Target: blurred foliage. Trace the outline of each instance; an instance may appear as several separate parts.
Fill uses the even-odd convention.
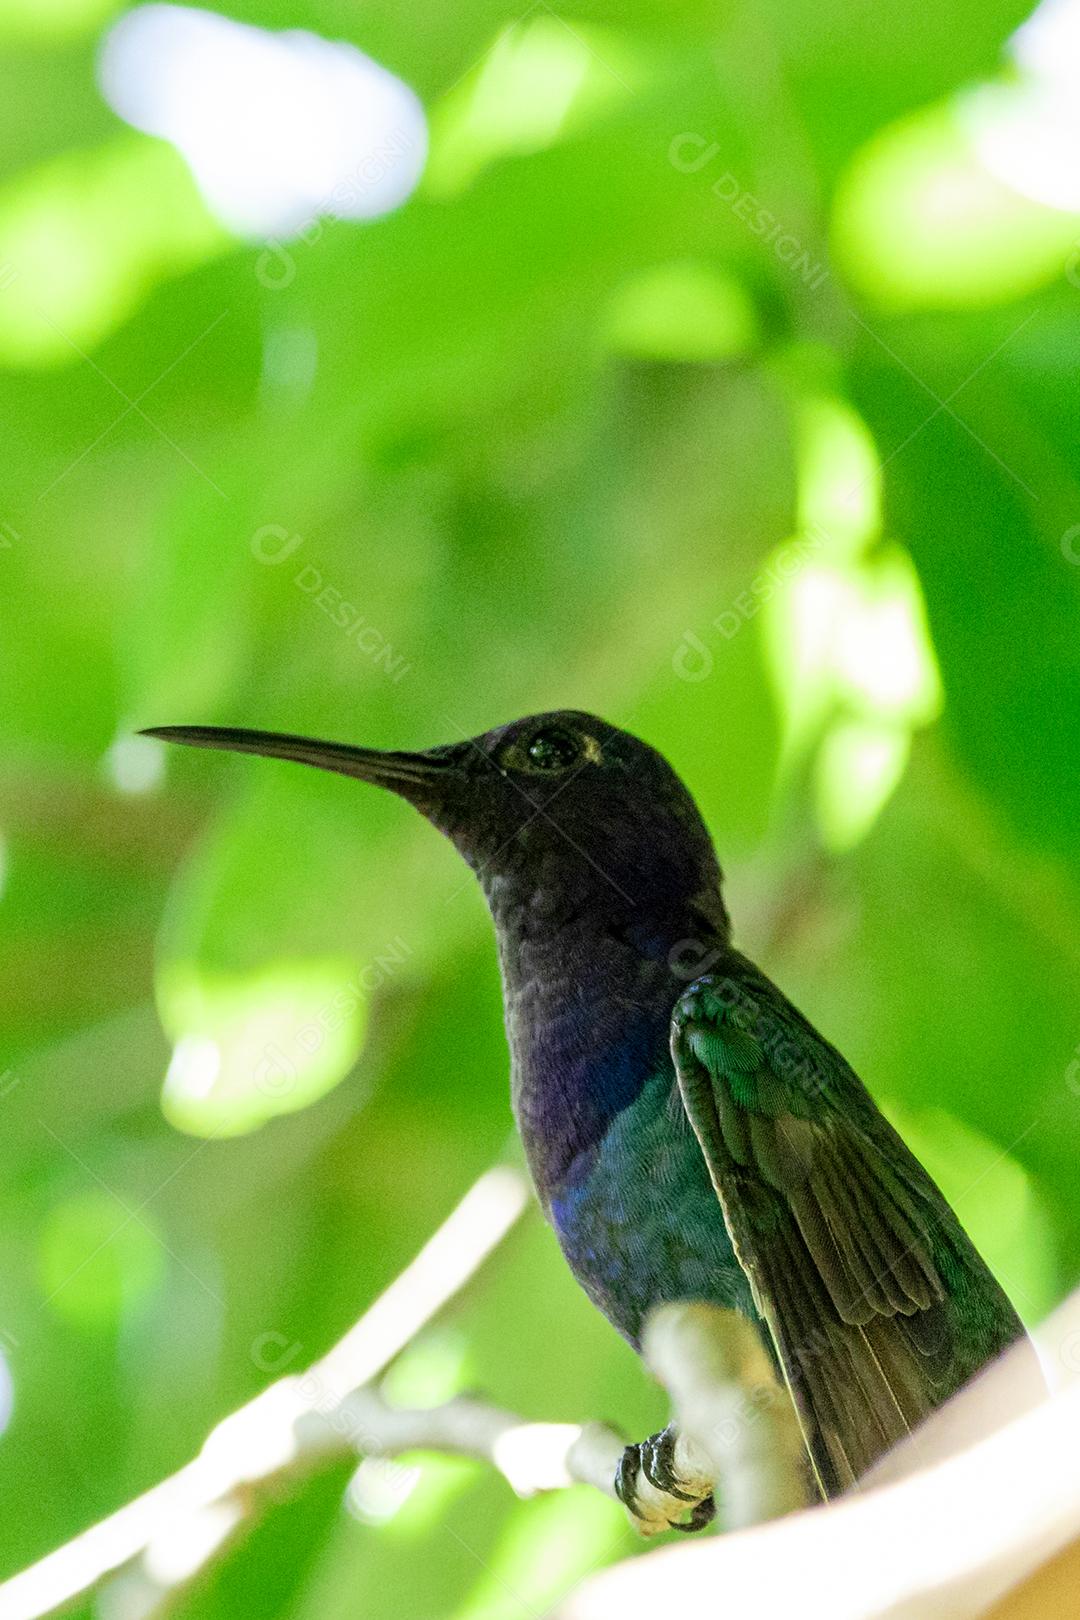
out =
[[[1080,848],[1079,219],[1012,191],[982,165],[963,111],[973,86],[1007,81],[1006,40],[1027,13],[1017,0],[947,0],[927,11],[812,0],[740,6],[685,0],[579,0],[572,8],[238,0],[232,16],[349,39],[417,89],[431,125],[429,170],[410,202],[370,224],[318,223],[289,242],[238,242],[211,216],[176,152],[120,123],[94,85],[106,0],[0,4],[9,93],[0,107],[0,417],[7,455],[0,533],[2,961],[0,1331],[15,1407],[0,1447],[0,1565],[6,1573],[49,1549],[192,1455],[211,1423],[266,1382],[251,1346],[273,1332],[313,1357],[348,1325],[508,1142],[510,1124],[496,967],[482,902],[448,847],[390,797],[285,765],[158,753],[127,735],[140,723],[238,722],[389,746],[424,746],[563,703],[598,710],[647,736],[681,767],[716,831],[741,940],[854,1062],[941,1182],[1030,1321],[1062,1294],[1080,1263],[1076,1162]],[[363,1490],[335,1475],[285,1503],[179,1607],[192,1615],[516,1620],[541,1610],[578,1572],[631,1547],[616,1510],[586,1493],[524,1505],[480,1467],[432,1460],[396,1516],[364,1523]],[[535,1215],[415,1351],[437,1396],[470,1386],[538,1418],[606,1417],[644,1433],[662,1412],[636,1361],[578,1292]]]

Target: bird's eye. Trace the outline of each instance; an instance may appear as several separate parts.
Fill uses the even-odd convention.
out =
[[[540,771],[549,772],[564,770],[577,763],[582,754],[582,741],[575,734],[565,728],[548,728],[535,733],[526,746],[525,753],[532,767]]]

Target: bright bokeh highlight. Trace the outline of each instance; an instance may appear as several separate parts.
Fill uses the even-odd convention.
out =
[[[165,774],[165,745],[156,739],[123,731],[110,746],[102,762],[107,779],[120,793],[138,795],[152,791],[161,785]]]
[[[197,1135],[236,1135],[255,1128],[273,1117],[303,1108],[339,1081],[360,1052],[364,1022],[365,999],[351,963],[341,958],[276,964],[251,975],[216,975],[191,967],[176,966],[163,976],[160,1010],[163,1024],[176,1040],[162,1095],[162,1107],[171,1124]]]
[[[0,0],[0,38],[10,37],[17,40],[61,42],[89,33],[121,9],[124,0]]]
[[[579,25],[570,26],[560,17],[545,8],[504,29],[473,70],[451,89],[433,117],[431,160],[424,187],[432,194],[449,197],[467,188],[491,165],[501,158],[543,151],[625,96],[637,74],[625,44]]]
[[[225,225],[241,236],[289,236],[320,215],[368,220],[395,209],[411,194],[423,170],[427,145],[426,123],[420,103],[408,85],[353,46],[300,30],[276,33],[191,7],[152,3],[129,12],[111,30],[102,48],[99,69],[102,92],[116,112],[134,127],[170,141],[185,157],[209,206]]]
[[[773,552],[759,576],[770,583],[763,605],[762,635],[782,721],[780,782],[791,781],[806,764],[811,766],[814,812],[821,841],[834,852],[848,850],[866,836],[900,782],[908,759],[912,730],[935,719],[942,705],[942,688],[917,571],[908,552],[897,543],[881,541],[881,467],[872,436],[854,408],[828,395],[807,396],[797,414],[798,534]]]
[[[23,174],[0,189],[0,363],[31,367],[78,364],[83,354],[128,318],[161,279],[187,271],[215,256],[224,244],[222,229],[209,216],[179,158],[165,146],[124,135],[94,151],[67,153]]]
[[[989,305],[1022,297],[1063,272],[1065,260],[1080,229],[1080,217],[1032,201],[991,173],[982,158],[986,137],[972,138],[970,111],[947,105],[928,108],[882,130],[857,154],[838,188],[833,213],[833,250],[840,267],[857,290],[875,304],[897,311],[915,308],[946,309]]]
[[[1018,72],[1008,83],[990,86],[960,100],[981,159],[993,173],[1030,199],[1061,209],[1080,211],[1080,5],[1077,0],[1044,0],[1013,37],[1010,50]]]
[[[861,721],[842,720],[833,725],[824,738],[815,760],[815,808],[819,830],[826,847],[837,853],[854,846],[866,835],[901,779],[909,754],[910,732],[904,727]]]
[[[737,280],[700,262],[688,261],[656,267],[628,281],[613,298],[604,331],[610,348],[635,359],[672,362],[719,362],[747,352],[756,342],[758,325],[753,303]]]
[[[811,538],[821,555],[837,561],[857,555],[881,530],[881,467],[874,442],[863,420],[853,408],[833,395],[808,396],[800,405],[796,419],[797,487],[797,515],[799,532]]]

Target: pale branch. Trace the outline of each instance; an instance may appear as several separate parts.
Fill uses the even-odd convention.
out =
[[[678,1438],[675,1453],[676,1471],[684,1482],[699,1480],[702,1496],[718,1485],[722,1492],[721,1513],[724,1530],[739,1529],[776,1518],[806,1505],[808,1484],[802,1435],[790,1396],[778,1380],[757,1328],[741,1315],[702,1304],[664,1306],[649,1317],[644,1334],[644,1352],[651,1371],[670,1394]]]
[[[6,1620],[35,1620],[112,1575],[117,1609],[141,1618],[163,1610],[274,1500],[312,1471],[342,1459],[380,1459],[383,1486],[394,1490],[398,1455],[423,1450],[473,1457],[494,1466],[520,1496],[584,1483],[614,1498],[614,1478],[626,1442],[608,1426],[531,1422],[477,1398],[461,1396],[430,1409],[403,1409],[390,1404],[371,1381],[473,1273],[519,1217],[527,1195],[521,1177],[501,1169],[481,1179],[412,1263],[341,1341],[304,1373],[283,1377],[215,1427],[195,1458],[179,1472],[0,1588],[0,1612]],[[800,1466],[792,1446],[790,1414],[751,1326],[735,1314],[705,1306],[671,1305],[654,1314],[647,1327],[646,1354],[669,1394],[681,1429],[675,1458],[680,1484],[705,1496],[721,1478],[735,1524],[745,1524],[797,1506]],[[667,1528],[687,1511],[687,1502],[657,1489],[641,1476],[638,1492],[646,1534]]]
[[[669,1392],[680,1433],[674,1457],[680,1485],[703,1494],[716,1484],[729,1534],[618,1566],[589,1580],[559,1613],[567,1620],[645,1620],[660,1612],[709,1612],[719,1591],[727,1608],[774,1612],[797,1606],[807,1617],[894,1620],[972,1619],[1015,1583],[1041,1568],[1080,1531],[1080,1501],[1074,1459],[1080,1440],[1080,1390],[1075,1385],[1052,1404],[1030,1409],[1032,1391],[1023,1358],[1004,1358],[874,1469],[862,1491],[808,1513],[790,1511],[802,1504],[802,1453],[794,1413],[752,1326],[735,1314],[700,1305],[672,1305],[655,1312],[646,1325],[644,1349],[651,1368]],[[430,1410],[399,1410],[368,1385],[331,1404],[314,1400],[309,1376],[283,1380],[238,1416],[248,1434],[240,1449],[261,1466],[232,1497],[217,1497],[186,1519],[189,1553],[167,1528],[125,1572],[124,1613],[145,1616],[169,1600],[226,1545],[232,1531],[250,1519],[261,1494],[337,1457],[380,1458],[393,1489],[393,1456],[430,1449],[478,1458],[495,1467],[522,1496],[581,1481],[610,1495],[623,1440],[605,1426],[532,1423],[475,1398],[462,1396]],[[1045,1353],[1070,1375],[1080,1369],[1080,1301],[1073,1301],[1039,1335]],[[655,1513],[646,1531],[666,1528],[688,1505],[640,1481],[638,1494]],[[283,1459],[267,1454],[268,1439],[280,1431],[281,1405],[289,1414],[291,1452]],[[781,1525],[760,1522],[790,1513]]]
[[[169,1548],[177,1549],[175,1581],[191,1578],[252,1513],[258,1487],[306,1463],[297,1439],[298,1424],[336,1411],[351,1394],[377,1376],[431,1318],[462,1288],[522,1215],[529,1195],[522,1175],[501,1166],[482,1175],[406,1269],[338,1343],[303,1375],[283,1378],[216,1425],[196,1457],[174,1474],[0,1586],[0,1614],[7,1620],[36,1620],[135,1560],[169,1562]]]
[[[346,1454],[387,1459],[420,1450],[472,1458],[488,1463],[501,1474],[516,1493],[525,1497],[578,1484],[594,1486],[613,1498],[615,1471],[626,1442],[608,1425],[532,1422],[477,1398],[462,1396],[431,1408],[410,1409],[393,1406],[371,1387],[356,1391],[332,1414],[305,1418],[296,1430],[301,1452],[309,1463]]]
[[[1080,1556],[1080,1292],[1035,1335],[1055,1394],[1034,1404],[1026,1353],[1009,1353],[954,1398],[873,1469],[861,1486],[838,1500],[772,1523],[656,1552],[603,1570],[572,1592],[557,1611],[557,1620],[650,1620],[657,1614],[798,1614],[802,1620],[971,1620],[989,1613],[1018,1620],[1073,1613]]]
[[[356,1390],[338,1405],[317,1410],[306,1403],[302,1392],[307,1376],[281,1380],[238,1414],[241,1426],[210,1437],[249,1458],[244,1478],[221,1492],[187,1504],[180,1518],[163,1518],[114,1581],[123,1599],[109,1609],[143,1620],[166,1611],[172,1600],[257,1519],[263,1505],[296,1488],[307,1474],[342,1460],[379,1460],[381,1498],[407,1493],[413,1471],[393,1460],[403,1454],[421,1451],[468,1457],[492,1465],[519,1495],[528,1496],[580,1483],[598,1487],[614,1497],[613,1478],[625,1441],[611,1429],[599,1424],[534,1423],[474,1397],[459,1397],[432,1408],[411,1409],[392,1406],[373,1386]],[[0,1615],[10,1620],[5,1589],[0,1586]],[[48,1611],[40,1608],[16,1610],[25,1619]]]

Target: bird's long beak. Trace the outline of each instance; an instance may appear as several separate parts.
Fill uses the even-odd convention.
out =
[[[421,807],[439,792],[439,784],[456,773],[454,761],[445,754],[374,750],[299,736],[248,729],[199,726],[168,726],[147,728],[140,734],[175,743],[245,753],[303,763],[386,787]]]

